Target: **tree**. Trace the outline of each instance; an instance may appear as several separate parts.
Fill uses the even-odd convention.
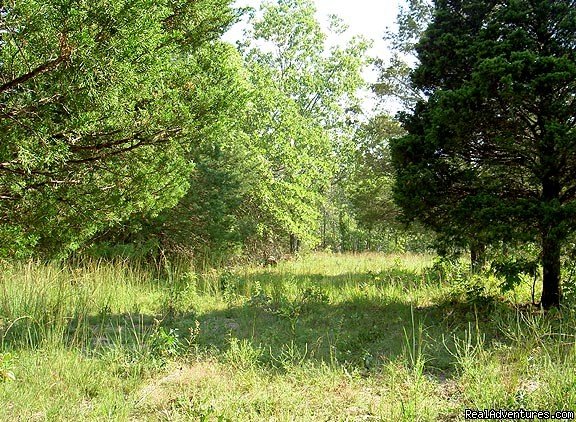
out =
[[[392,189],[394,181],[394,175],[389,148],[389,140],[401,136],[405,133],[398,121],[387,115],[383,114],[374,116],[367,121],[360,124],[354,135],[355,149],[347,155],[347,159],[332,184],[329,203],[324,208],[324,218],[322,230],[323,238],[323,247],[343,251],[352,250],[356,251],[371,250],[397,252],[409,250],[418,251],[428,250],[430,245],[430,232],[417,225],[408,226],[398,221],[399,207],[394,203]]]
[[[188,135],[189,148],[181,153],[190,165],[178,175],[185,180],[186,190],[175,205],[162,209],[155,215],[145,212],[134,213],[128,220],[103,233],[95,239],[91,247],[93,253],[111,255],[128,252],[133,255],[155,256],[159,251],[192,254],[202,263],[217,264],[238,251],[247,235],[252,215],[240,211],[244,205],[246,190],[257,182],[259,175],[252,170],[250,143],[243,131],[243,119],[252,90],[241,57],[234,47],[226,43],[218,41],[211,43],[210,48],[197,53],[193,56],[198,68],[194,76],[194,90],[200,102],[190,104],[201,109],[197,119],[191,121],[196,130]]]
[[[196,88],[202,76],[202,61],[214,60],[213,42],[235,18],[228,0],[172,1],[128,0],[80,2],[71,0],[51,1],[22,0],[17,2],[3,2],[0,17],[0,255],[14,256],[40,252],[50,255],[74,250],[97,233],[114,226],[137,213],[153,214],[174,204],[185,191],[191,164],[187,157],[201,131],[213,117],[206,94]]]
[[[429,96],[403,117],[403,123],[408,135],[392,143],[393,159],[397,174],[396,197],[407,216],[418,219],[454,239],[476,236],[487,242],[498,240],[538,241],[540,245],[543,282],[541,304],[545,309],[560,303],[560,268],[561,248],[567,236],[574,231],[576,219],[576,107],[576,9],[574,1],[518,0],[514,1],[436,0],[433,20],[416,47],[420,63],[412,76],[413,85]]]
[[[392,138],[401,136],[404,132],[398,123],[388,116],[380,115],[373,118],[362,126],[355,137],[357,144],[354,159],[349,171],[346,189],[359,223],[370,230],[384,223],[390,225],[395,220],[398,210],[392,199],[393,170],[390,161],[388,142]]]
[[[142,214],[124,225],[123,230],[115,232],[115,241],[122,244],[140,244],[146,249],[159,246],[167,249],[191,252],[204,263],[218,264],[240,253],[253,257],[258,253],[275,254],[290,243],[294,252],[301,241],[313,246],[317,241],[317,229],[322,204],[336,166],[335,144],[343,138],[341,110],[352,102],[356,89],[362,82],[360,75],[366,44],[363,40],[355,40],[344,48],[335,46],[329,54],[325,46],[325,37],[315,17],[313,3],[305,1],[282,1],[263,5],[262,12],[251,20],[247,37],[241,46],[244,63],[223,49],[208,59],[200,74],[209,76],[195,83],[197,90],[204,92],[211,123],[202,130],[195,148],[186,156],[195,166],[187,173],[189,188],[175,207],[163,211],[154,219]]]
[[[301,239],[312,245],[317,243],[318,227],[321,207],[338,163],[338,150],[352,140],[345,121],[345,109],[357,107],[356,93],[363,83],[360,71],[367,62],[365,55],[369,42],[356,36],[343,47],[337,46],[327,49],[326,38],[315,16],[314,2],[307,0],[280,0],[274,3],[264,3],[260,14],[253,17],[242,48],[255,90],[254,105],[247,117],[246,131],[254,145],[257,161],[254,165],[263,176],[250,202],[258,208],[253,213],[261,216],[265,226],[261,228],[270,235],[282,233],[290,236],[290,248],[295,252]],[[345,30],[340,20],[332,18],[332,30],[340,32]]]
[[[388,43],[388,50],[391,56],[387,60],[380,58],[375,61],[375,65],[380,74],[378,80],[373,87],[374,92],[381,98],[390,99],[406,109],[411,108],[418,101],[424,99],[423,93],[415,85],[411,84],[410,77],[411,71],[416,67],[415,46],[432,18],[433,6],[429,0],[407,0],[405,5],[401,5],[397,18],[397,31],[387,29],[384,38]]]

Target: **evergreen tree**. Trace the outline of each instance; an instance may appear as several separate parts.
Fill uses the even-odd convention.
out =
[[[558,305],[560,300],[560,261],[562,243],[576,226],[576,107],[576,8],[573,1],[521,0],[510,1],[436,0],[433,20],[416,47],[420,63],[412,76],[413,85],[429,97],[402,118],[408,135],[392,143],[393,160],[397,173],[396,198],[407,216],[421,221],[453,239],[478,238],[483,241],[506,240],[539,241],[542,253],[543,285],[541,304],[546,308]]]
[[[198,140],[198,133],[211,122],[214,115],[209,92],[198,89],[204,77],[204,62],[215,60],[214,42],[235,18],[228,0],[189,0],[47,1],[24,0],[2,4],[0,17],[0,256],[24,256],[35,251],[51,255],[73,250],[95,234],[128,219],[136,213],[153,214],[174,204],[186,190],[191,163],[187,156]]]

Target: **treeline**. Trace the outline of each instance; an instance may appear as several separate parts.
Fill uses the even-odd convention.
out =
[[[162,253],[186,253],[214,265],[236,257],[260,258],[314,248],[337,251],[379,251],[426,250],[434,233],[434,247],[445,255],[469,250],[474,270],[489,269],[507,280],[503,285],[512,288],[525,275],[536,279],[541,268],[543,284],[541,304],[547,308],[560,304],[562,285],[574,247],[576,212],[576,149],[575,145],[576,13],[573,1],[408,0],[398,14],[399,31],[387,34],[393,57],[387,61],[368,58],[369,40],[348,35],[344,22],[332,16],[327,31],[344,42],[329,47],[311,0],[280,0],[264,3],[259,11],[234,9],[229,0],[189,0],[47,1],[21,0],[0,6],[0,258],[64,258],[78,253],[99,256],[157,256]],[[367,119],[357,94],[363,86],[362,70],[372,62],[380,68],[380,81],[372,88],[383,98],[392,98],[405,109],[395,120],[384,114]],[[242,15],[249,19],[243,39],[235,47],[220,38]],[[423,225],[409,231],[396,220]]]
[[[396,249],[423,245],[417,235],[406,235],[393,222],[396,211],[390,199],[391,175],[388,154],[381,139],[402,133],[397,124],[382,116],[364,124],[357,92],[364,84],[360,73],[368,63],[369,41],[357,36],[328,49],[311,0],[283,0],[265,5],[259,12],[233,9],[229,0],[191,0],[45,1],[25,0],[4,4],[0,11],[0,257],[65,257],[75,254],[145,256],[164,252],[185,252],[215,263],[234,257],[296,252],[300,247],[337,250]],[[220,38],[246,12],[250,16],[243,42],[234,47]],[[338,18],[331,19],[330,32],[342,35],[347,29]]]

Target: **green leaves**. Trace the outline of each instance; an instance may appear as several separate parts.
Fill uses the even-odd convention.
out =
[[[17,378],[12,370],[12,361],[13,359],[11,353],[0,353],[0,382],[9,382],[16,381]]]
[[[262,15],[252,18],[251,36],[241,55],[231,46],[217,40],[237,17],[228,0],[166,0],[74,1],[42,2],[26,0],[6,6],[0,26],[0,222],[1,256],[14,257],[42,256],[63,257],[99,242],[106,244],[140,243],[144,249],[157,246],[236,253],[242,246],[268,243],[290,235],[315,245],[321,207],[335,172],[341,167],[339,153],[350,150],[353,129],[344,111],[359,109],[355,93],[363,83],[360,73],[366,62],[367,41],[359,38],[328,50],[311,0],[288,0],[264,4]],[[342,23],[332,19],[333,31],[345,31]]]
[[[463,243],[479,240],[483,242],[521,240],[540,240],[542,244],[545,290],[551,289],[553,296],[543,296],[544,307],[557,304],[558,292],[560,244],[569,232],[568,226],[575,216],[571,215],[573,196],[572,191],[575,160],[573,99],[576,91],[575,42],[574,33],[565,32],[565,25],[571,21],[574,30],[574,7],[569,1],[551,2],[437,1],[434,18],[417,47],[421,63],[413,74],[414,86],[429,93],[429,99],[420,102],[411,114],[404,116],[404,125],[410,135],[391,144],[398,178],[395,189],[398,202],[408,215],[421,221],[448,237]],[[561,37],[556,28],[561,23],[563,28]]]
[[[219,54],[228,54],[214,40],[234,17],[226,0],[183,1],[179,2],[146,0],[110,2],[39,2],[27,0],[6,8],[6,30],[2,37],[0,93],[0,131],[3,135],[0,150],[0,225],[23,228],[22,238],[37,239],[34,243],[20,241],[4,250],[21,249],[26,245],[48,255],[64,254],[76,248],[96,233],[113,226],[137,213],[156,214],[162,209],[173,205],[184,192],[190,167],[188,155],[198,140],[197,134],[211,123],[216,96],[192,89],[210,78],[204,67]]]
[[[512,290],[522,282],[521,275],[527,275],[536,278],[539,268],[537,260],[531,260],[520,258],[518,259],[503,261],[496,261],[492,262],[491,267],[496,276],[503,278],[503,281],[500,286],[502,292],[506,292]]]
[[[365,54],[368,44],[364,39],[354,39],[346,47],[336,47],[327,52],[325,37],[316,18],[313,2],[306,0],[291,0],[263,4],[261,17],[253,17],[251,30],[247,32],[248,39],[244,47],[244,52],[254,90],[253,101],[259,106],[250,110],[246,128],[256,153],[255,168],[263,174],[250,194],[254,199],[249,202],[257,205],[268,233],[294,235],[311,245],[316,244],[322,202],[341,158],[336,155],[341,143],[352,141],[345,122],[344,108],[356,105],[355,95],[362,82],[360,72],[366,61]]]

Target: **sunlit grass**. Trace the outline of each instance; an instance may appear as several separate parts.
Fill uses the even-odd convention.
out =
[[[148,266],[125,262],[110,263],[94,262],[74,266],[36,263],[4,264],[0,278],[0,420],[447,420],[462,419],[464,408],[493,408],[576,409],[576,322],[569,308],[544,314],[523,304],[530,302],[531,286],[529,282],[502,296],[497,289],[498,281],[489,275],[475,276],[467,273],[465,264],[440,270],[429,255],[356,255],[316,254],[280,263],[275,267],[241,267],[198,274],[185,263]]]

